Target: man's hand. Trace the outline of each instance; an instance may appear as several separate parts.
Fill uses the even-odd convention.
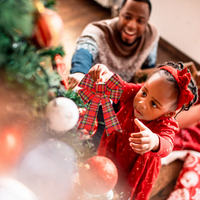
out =
[[[93,79],[96,83],[102,82],[106,82],[113,74],[105,65],[101,64],[96,64],[90,69],[88,73]],[[73,74],[68,75],[68,85],[69,89],[73,89],[74,88],[78,85],[85,75],[85,74],[78,72]]]
[[[102,82],[106,82],[113,74],[105,65],[101,64],[97,64],[95,65],[90,69],[88,73],[93,79],[96,83]]]
[[[135,152],[139,154],[143,154],[152,150],[153,151],[158,151],[159,149],[159,140],[158,136],[154,133],[140,121],[137,119],[135,119],[135,122],[138,127],[139,127],[140,131],[141,132],[133,133],[132,132],[130,139],[129,137],[130,145]]]
[[[68,85],[69,89],[74,89],[79,83],[85,75],[85,74],[79,72],[77,73],[76,73],[68,75]]]

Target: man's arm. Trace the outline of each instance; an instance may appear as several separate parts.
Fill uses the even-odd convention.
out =
[[[98,54],[98,47],[96,42],[90,37],[83,37],[78,39],[76,49],[74,54],[72,58],[71,64],[71,68],[70,73],[72,74],[78,72],[84,73],[85,74],[89,71],[92,66],[92,65]]]
[[[88,72],[92,66],[92,65],[98,54],[98,47],[95,41],[90,37],[81,37],[83,38],[79,38],[77,42],[77,46],[74,54],[72,58],[71,64],[70,75],[68,76],[69,88],[73,89],[82,79],[84,75],[84,74],[88,73]]]

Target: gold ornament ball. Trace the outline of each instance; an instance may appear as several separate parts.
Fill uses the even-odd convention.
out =
[[[63,31],[63,22],[61,18],[58,14],[58,13],[53,10],[46,8],[45,8],[43,12],[39,13],[38,14],[36,22],[34,31],[33,32],[33,40],[42,48],[54,47],[58,46],[62,37]]]

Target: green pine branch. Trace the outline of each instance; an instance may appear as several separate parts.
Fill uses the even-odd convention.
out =
[[[34,26],[35,16],[35,11],[36,9],[32,1],[22,0],[0,0],[0,68],[6,72],[7,80],[10,81],[16,81],[20,83],[25,87],[26,91],[30,94],[34,94],[34,99],[36,102],[38,97],[42,97],[44,102],[43,105],[45,105],[48,101],[48,90],[54,89],[56,96],[63,96],[67,97],[71,99],[76,103],[78,107],[85,107],[82,101],[75,92],[69,91],[61,92],[60,85],[61,78],[58,74],[56,69],[54,69],[54,58],[56,54],[65,55],[62,45],[55,48],[44,49],[40,49],[33,43],[31,39]],[[55,5],[55,0],[43,0],[42,2],[45,7],[53,8]]]

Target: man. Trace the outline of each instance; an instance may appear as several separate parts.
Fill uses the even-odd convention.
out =
[[[149,0],[124,0],[118,17],[112,19],[95,22],[88,24],[77,41],[77,46],[71,62],[72,67],[70,71],[71,75],[69,75],[69,87],[74,88],[94,64],[99,63],[106,65],[109,69],[118,74],[127,82],[131,82],[135,72],[140,69],[151,68],[155,66],[157,55],[157,49],[159,37],[156,27],[149,23],[149,19],[151,11],[151,4]]]

